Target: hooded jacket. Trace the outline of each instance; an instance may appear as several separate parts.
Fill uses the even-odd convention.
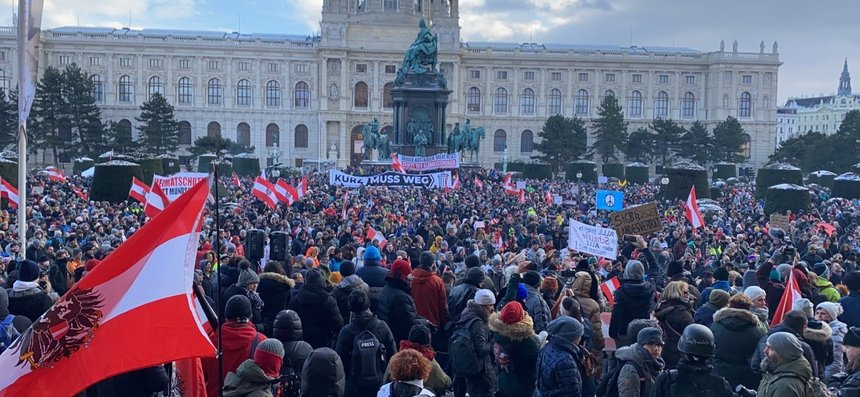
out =
[[[583,383],[578,364],[581,360],[580,348],[570,341],[560,337],[551,335],[548,342],[540,352],[537,365],[537,379],[535,395],[542,397],[552,397],[581,396]]]
[[[523,319],[516,323],[506,324],[500,320],[498,313],[492,313],[488,320],[489,329],[494,332],[493,336],[495,361],[499,368],[498,375],[499,391],[506,396],[531,396],[534,391],[536,379],[535,367],[541,346],[540,342],[533,329],[533,322],[530,316],[525,312]]]
[[[343,397],[345,390],[345,379],[344,368],[338,355],[335,351],[329,348],[320,348],[313,351],[306,361],[301,373],[302,384],[301,387],[301,397]]]
[[[816,276],[813,284],[818,290],[818,292],[826,297],[827,301],[833,302],[837,302],[841,297],[840,293],[836,289],[830,281],[825,278]]]
[[[640,272],[630,272],[629,270],[641,269],[642,265],[637,261],[628,261],[625,271],[625,277],[633,276],[636,278],[628,278],[620,280],[622,287],[614,292],[614,304],[609,329],[609,336],[617,340],[621,336],[626,336],[627,326],[632,320],[649,318],[653,309],[656,290],[653,284],[643,281]]]
[[[686,326],[693,323],[693,313],[688,302],[674,299],[662,301],[660,306],[655,312],[655,316],[658,320],[664,334],[665,344],[662,357],[665,363],[665,368],[670,369],[674,369],[682,356],[677,346],[681,336]]]
[[[837,319],[829,323],[832,333],[831,338],[833,346],[833,362],[825,367],[825,375],[823,379],[829,379],[833,375],[843,372],[845,366],[844,349],[843,340],[848,331],[847,325]]]
[[[411,289],[407,282],[402,280],[389,277],[386,280],[386,285],[381,292],[379,302],[379,308],[377,312],[379,319],[388,324],[394,337],[395,343],[399,344],[401,340],[407,339],[410,331],[417,318],[416,308],[411,293]]]
[[[352,291],[360,290],[369,295],[369,287],[358,275],[354,274],[346,277],[338,284],[333,288],[332,295],[337,303],[338,309],[343,320],[343,324],[348,324],[350,320],[350,313],[348,305],[348,298]]]
[[[308,272],[305,284],[295,297],[291,299],[290,308],[298,313],[301,318],[304,338],[313,348],[327,347],[343,326],[343,321],[335,300],[324,288],[324,281],[319,272]]]
[[[467,385],[467,389],[471,390],[475,389],[483,391],[487,391],[492,395],[496,391],[498,383],[496,370],[493,364],[493,352],[492,343],[489,338],[488,315],[482,307],[470,299],[456,326],[461,327],[470,326],[468,328],[478,361],[482,363],[483,370],[478,374],[468,379],[467,382],[474,383],[477,385]]]
[[[388,271],[380,265],[379,260],[367,259],[362,267],[356,269],[356,274],[369,286],[368,295],[370,299],[371,309],[374,313],[378,313],[379,299],[379,295],[386,284],[385,281]]]
[[[601,316],[601,308],[598,302],[591,297],[591,291],[592,275],[587,272],[577,272],[576,277],[571,286],[576,299],[580,303],[581,309],[581,315],[591,324],[592,332],[591,342],[593,350],[601,353],[605,346]],[[597,354],[598,358],[603,354]]]
[[[306,359],[313,349],[309,344],[302,339],[302,328],[301,321],[297,313],[284,311],[277,316],[275,322],[279,327],[273,329],[273,337],[281,341],[284,347],[285,353],[281,370],[281,374],[287,374],[290,368],[296,373],[300,373]]]
[[[218,360],[215,358],[202,358],[202,365],[203,371],[206,381],[207,395],[218,395],[219,377],[223,378],[228,372],[236,370],[242,362],[252,357],[251,349],[255,338],[258,343],[266,339],[264,335],[257,332],[253,324],[249,322],[236,322],[232,320],[227,320],[220,328],[222,335],[221,339],[222,347],[222,373],[218,375]],[[212,334],[213,344],[217,343],[217,334]]]
[[[664,363],[662,358],[653,359],[646,349],[635,343],[629,346],[620,348],[616,352],[616,356],[620,361],[624,363],[618,377],[617,384],[619,397],[646,397],[650,396],[657,376],[664,367]],[[635,366],[630,363],[634,363],[644,372],[640,374]]]
[[[239,366],[235,373],[231,372],[227,374],[224,384],[223,397],[273,397],[270,386],[274,378],[269,378],[264,372],[252,359],[248,359]]]
[[[810,320],[803,333],[803,341],[807,343],[811,348],[816,362],[812,367],[814,376],[824,379],[824,372],[827,365],[832,364],[834,360],[833,353],[833,341],[831,340],[832,330],[828,324],[817,320]]]
[[[760,375],[750,371],[751,360],[756,351],[758,342],[766,333],[756,316],[748,310],[732,308],[724,308],[715,313],[710,328],[714,335],[716,349],[713,361],[715,374],[723,376],[733,388],[740,384],[751,389],[756,389],[760,381]]]
[[[543,298],[540,292],[536,288],[529,285],[525,285],[527,292],[526,303],[525,308],[534,320],[534,331],[538,333],[545,331],[550,321],[550,310],[548,304]]]
[[[438,330],[448,321],[448,309],[447,296],[444,284],[439,276],[421,267],[412,270],[413,278],[411,285],[414,302],[417,314],[431,322]]]
[[[280,311],[288,308],[291,295],[291,290],[294,286],[295,282],[287,276],[272,272],[265,272],[259,275],[260,281],[257,290],[257,292],[264,303],[261,313],[263,322],[267,330],[271,330],[275,318]]]
[[[808,362],[803,357],[782,364],[764,374],[760,385],[758,389],[757,397],[791,397],[795,396],[800,397],[808,396],[806,383],[812,378],[812,371]]]

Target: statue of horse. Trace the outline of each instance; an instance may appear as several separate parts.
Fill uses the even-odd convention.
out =
[[[480,142],[485,136],[485,131],[484,127],[478,127],[470,130],[469,134],[463,136],[464,141],[463,149],[470,151],[470,158],[472,162],[476,161],[478,154]]]
[[[369,123],[362,126],[362,131],[363,141],[362,148],[364,151],[364,160],[372,160],[372,150],[376,149],[377,143],[377,139],[376,134],[372,133],[371,126]]]

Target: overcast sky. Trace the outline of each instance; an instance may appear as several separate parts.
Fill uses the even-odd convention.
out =
[[[462,40],[586,44],[610,44],[648,46],[679,46],[704,51],[717,51],[722,38],[728,50],[737,39],[740,51],[758,52],[761,40],[766,42],[766,51],[770,52],[773,41],[778,41],[782,66],[779,72],[779,100],[782,104],[787,97],[835,93],[844,58],[848,59],[850,69],[856,73],[855,92],[860,92],[860,46],[858,20],[860,0],[800,1],[796,0],[492,0],[461,0]],[[245,33],[282,33],[309,34],[318,31],[322,0],[122,0],[104,1],[82,0],[45,0],[44,28],[71,25],[237,31]],[[8,3],[6,23],[11,23],[12,4]]]

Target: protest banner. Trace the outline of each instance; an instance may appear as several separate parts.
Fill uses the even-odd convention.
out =
[[[568,244],[569,248],[582,252],[610,259],[616,259],[617,255],[618,241],[618,235],[614,229],[605,228],[588,225],[571,219],[570,223]]]
[[[621,211],[623,208],[623,202],[624,194],[622,191],[602,190],[597,190],[596,195],[596,206],[598,210]]]
[[[630,207],[622,211],[610,214],[613,227],[617,232],[619,237],[626,234],[647,236],[649,234],[661,231],[663,230],[663,226],[657,210],[657,204],[653,202],[636,206]]]
[[[787,232],[789,231],[789,216],[776,213],[770,214],[769,223],[771,228],[778,228],[783,230]]]
[[[393,172],[387,172],[375,175],[359,176],[347,174],[333,169],[329,171],[329,185],[336,186],[341,186],[351,188],[357,188],[365,186],[409,187],[419,187],[441,189],[449,185],[452,177],[450,171],[440,172],[428,174],[408,174]]]
[[[158,185],[171,202],[175,200],[181,195],[193,187],[200,181],[207,178],[210,175],[207,173],[182,172],[167,176],[153,175],[153,185]]]
[[[417,172],[426,171],[452,169],[458,169],[460,166],[460,153],[440,153],[433,156],[427,157],[406,156],[404,155],[398,154],[398,158],[405,171],[413,171]]]

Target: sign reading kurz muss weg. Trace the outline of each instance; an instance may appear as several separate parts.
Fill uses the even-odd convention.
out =
[[[648,234],[658,232],[663,230],[663,226],[657,210],[657,203],[648,203],[646,204],[630,207],[619,212],[611,213],[612,226],[618,233],[619,238],[626,234],[647,236]]]

